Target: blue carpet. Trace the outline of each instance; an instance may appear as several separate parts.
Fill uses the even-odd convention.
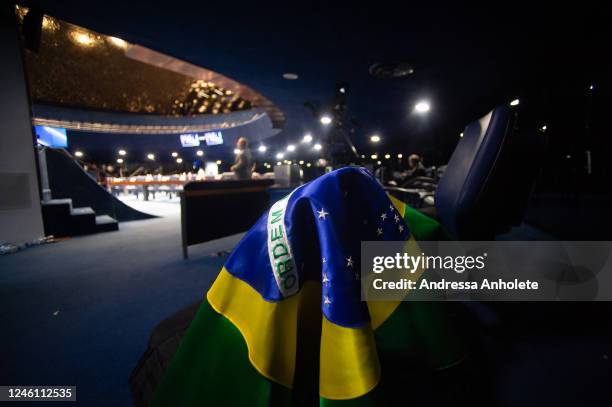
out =
[[[181,258],[179,219],[176,215],[172,217],[122,223],[120,231],[82,237],[28,249],[17,253],[0,257],[0,319],[2,326],[0,337],[0,382],[4,385],[77,385],[77,405],[96,406],[132,406],[127,379],[145,348],[152,328],[164,318],[203,297],[226,259],[212,254],[233,248],[241,236],[235,236],[190,248],[190,261]]]

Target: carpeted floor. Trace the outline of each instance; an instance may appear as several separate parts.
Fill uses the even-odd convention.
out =
[[[87,406],[132,406],[128,385],[128,377],[145,348],[151,329],[164,318],[201,298],[211,284],[225,259],[214,254],[233,248],[241,236],[234,236],[190,248],[190,259],[186,261],[181,258],[179,214],[170,212],[163,218],[122,223],[119,231],[81,237],[29,249],[0,258],[0,384],[5,385],[77,385],[77,404]]]
[[[190,260],[184,261],[181,256],[179,214],[175,203],[151,202],[137,208],[163,217],[149,220],[121,223],[120,231],[76,238],[0,257],[0,385],[77,385],[77,406],[132,406],[127,379],[145,348],[152,328],[165,317],[203,297],[226,258],[215,253],[233,248],[241,236],[235,236],[190,248]],[[612,311],[612,303],[471,303],[465,305],[470,322],[463,326],[471,341],[471,364],[428,381],[427,387],[445,401],[441,405],[541,406],[612,405],[612,394],[608,390],[612,371],[612,329],[607,321]],[[519,228],[522,239],[531,239],[535,233],[532,228]],[[429,396],[425,402],[413,405],[436,405]]]

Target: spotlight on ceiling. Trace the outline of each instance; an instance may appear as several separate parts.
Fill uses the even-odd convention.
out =
[[[380,142],[381,139],[379,135],[373,135],[370,137],[370,141],[374,143],[376,143]]]
[[[459,136],[461,138],[463,138],[464,134],[462,131]]]
[[[305,134],[302,140],[303,143],[308,143],[312,142],[313,138],[311,134],[307,133],[308,134]]]
[[[150,160],[155,160],[155,155],[151,153],[149,153],[148,155],[147,153],[147,158]]]
[[[286,149],[287,149],[287,151],[291,152],[295,151],[296,148],[295,145],[289,144],[291,145],[288,145]]]
[[[198,157],[202,157],[204,154],[205,153],[201,150],[198,150],[196,153],[196,154]]]
[[[125,161],[121,158],[118,158],[116,161],[117,163],[121,164]]]
[[[177,158],[176,161],[179,165],[180,164],[183,162],[183,159],[181,158]]]
[[[78,157],[80,157],[78,158],[83,157],[84,153],[80,151],[75,151],[74,154],[74,156]]]
[[[397,155],[398,160],[399,159],[402,159],[403,157],[403,153],[402,155],[401,153]]]
[[[122,149],[118,151],[118,154],[121,156],[125,156],[127,154],[126,150],[125,150]]]
[[[414,109],[417,113],[422,114],[429,112],[431,108],[430,104],[426,101],[420,101],[415,105]]]
[[[589,87],[589,90],[594,90],[594,85],[591,84]]]
[[[110,42],[114,44],[116,46],[120,48],[127,48],[127,42],[120,38],[110,36],[112,37],[109,37]]]
[[[267,148],[266,146],[262,144],[262,146],[261,144],[258,148],[258,151],[263,153],[266,152]]]
[[[340,87],[339,90],[339,92],[344,94],[345,92],[346,94],[346,89],[344,87]]]
[[[173,152],[172,151],[171,156],[174,158],[178,157],[178,153],[177,152]]]
[[[545,132],[547,129],[547,125],[542,125],[544,126],[541,126],[540,130],[543,132]]]
[[[386,159],[390,159],[391,155],[389,154],[385,154],[384,158]]]
[[[377,154],[372,154],[371,157],[372,160],[377,160],[378,158]]]
[[[519,99],[515,99],[513,100],[508,104],[511,106],[518,106],[520,102]]]
[[[217,165],[221,165],[222,163],[222,161],[221,160],[217,160],[216,163]]]
[[[94,44],[95,40],[96,39],[87,33],[78,31],[73,31],[71,35],[74,40],[79,44],[85,46],[90,46]]]
[[[322,149],[322,145],[318,143],[316,143],[315,145],[314,143],[313,149],[317,151],[321,150]]]
[[[285,73],[282,75],[284,79],[289,80],[296,80],[299,78],[298,74],[289,72],[287,73]]]
[[[323,115],[320,119],[320,122],[325,125],[327,125],[331,124],[332,120],[332,118],[331,117],[327,115]]]
[[[284,154],[280,152],[276,154],[276,158],[279,159],[279,160],[284,158]]]

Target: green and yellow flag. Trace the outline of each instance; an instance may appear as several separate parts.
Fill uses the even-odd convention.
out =
[[[372,405],[392,399],[410,385],[410,378],[420,373],[450,366],[461,361],[464,350],[449,327],[443,303],[361,302],[359,262],[360,242],[374,240],[434,240],[446,236],[437,223],[387,195],[370,173],[360,168],[344,168],[328,174],[298,188],[274,205],[252,228],[235,249],[212,286],[181,343],[155,394],[153,406],[189,406],[212,405],[234,406],[305,405]]]

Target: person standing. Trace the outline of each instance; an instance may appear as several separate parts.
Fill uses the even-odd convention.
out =
[[[253,159],[253,155],[248,147],[248,142],[246,138],[240,137],[237,142],[237,151],[235,163],[230,168],[234,173],[237,180],[246,180],[251,179],[252,174],[255,168],[255,163]]]

